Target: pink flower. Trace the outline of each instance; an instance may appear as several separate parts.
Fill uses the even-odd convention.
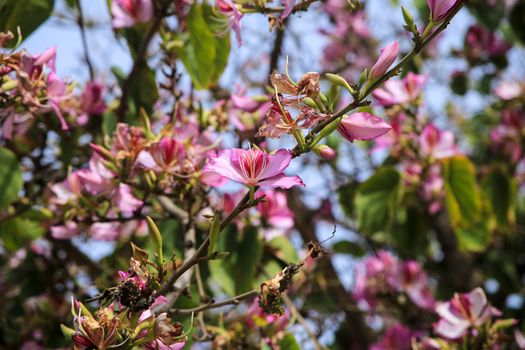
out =
[[[241,32],[241,25],[240,21],[243,16],[232,1],[228,0],[216,0],[216,4],[219,9],[221,13],[225,14],[228,19],[229,26],[234,30],[239,48],[242,44]]]
[[[412,331],[401,324],[393,324],[385,333],[379,342],[376,343],[371,346],[370,350],[405,350],[411,348],[411,339],[414,335]]]
[[[283,20],[289,16],[292,12],[294,8],[295,4],[295,0],[281,0],[281,2],[284,6],[284,9],[281,15],[281,20]]]
[[[519,97],[522,95],[524,88],[520,82],[516,81],[504,81],[495,88],[494,91],[495,95],[504,100],[511,100]]]
[[[422,155],[431,157],[438,159],[450,157],[459,154],[459,152],[456,148],[454,134],[450,131],[443,131],[433,124],[428,124],[423,130],[419,137],[420,151]]]
[[[356,275],[355,289],[353,294],[356,300],[364,300],[370,307],[374,308],[377,304],[376,297],[387,292],[392,292],[398,287],[396,282],[393,287],[391,282],[396,280],[399,262],[393,255],[386,251],[382,250],[377,253],[377,256],[370,256],[365,260],[363,265],[357,270]]]
[[[426,200],[429,205],[428,210],[430,214],[434,214],[438,212],[442,207],[442,203],[444,195],[444,180],[441,175],[440,165],[436,164],[431,166],[424,180],[421,191],[422,198]]]
[[[449,339],[457,339],[463,337],[467,332],[470,327],[476,327],[482,325],[488,321],[494,316],[500,316],[501,312],[489,304],[483,289],[478,287],[469,293],[456,293],[450,301],[441,303],[436,307],[436,311],[441,318],[434,326],[434,332],[439,335]]]
[[[294,214],[288,207],[286,194],[282,192],[271,190],[259,191],[255,198],[261,198],[264,194],[264,200],[257,205],[257,209],[261,215],[263,219],[267,221],[271,225],[277,228],[288,230],[294,226]]]
[[[405,78],[401,80],[389,80],[384,84],[383,88],[377,89],[372,93],[377,102],[382,105],[387,107],[400,104],[404,104],[416,101],[422,92],[423,87],[427,80],[427,76],[415,74],[410,71]]]
[[[492,57],[505,55],[512,45],[506,42],[492,32],[479,25],[474,25],[469,28],[465,38],[465,46],[467,55],[470,60],[488,59]]]
[[[291,152],[285,149],[281,149],[272,154],[268,154],[260,150],[256,149],[245,150],[241,149],[226,149],[213,154],[203,169],[201,178],[204,183],[213,186],[221,186],[227,178],[248,186],[273,187],[283,188],[287,189],[297,185],[305,186],[299,176],[286,176],[283,171],[287,168],[291,160]]]
[[[400,291],[403,291],[407,294],[414,304],[421,308],[430,310],[434,308],[435,304],[434,298],[428,287],[428,281],[426,273],[422,269],[421,265],[415,261],[408,261],[399,266],[398,275],[394,282],[398,287]]]
[[[383,75],[393,63],[396,59],[399,51],[398,42],[394,40],[394,42],[382,49],[381,49],[379,58],[372,68],[369,73],[368,80],[373,81],[377,79]]]
[[[78,226],[76,222],[72,221],[68,221],[63,225],[55,226],[51,226],[50,229],[52,237],[56,239],[70,239],[74,237],[80,233],[82,229]]]
[[[31,56],[32,55],[23,55],[21,61],[21,70],[28,74],[31,79],[37,79],[43,71],[46,65],[54,72],[56,67],[55,65],[56,61],[56,47],[52,47],[40,54]]]
[[[94,81],[90,81],[85,85],[84,89],[80,98],[80,109],[82,113],[77,119],[80,125],[84,125],[87,123],[89,115],[101,115],[106,110],[106,105],[104,101],[103,96],[105,89],[104,85],[102,83]]]
[[[431,14],[431,18],[433,22],[439,22],[446,18],[450,11],[459,0],[427,0],[427,3],[430,9]]]
[[[115,183],[115,174],[105,167],[102,160],[98,155],[94,154],[91,159],[89,165],[89,169],[83,169],[78,171],[77,174],[82,185],[85,190],[93,195],[100,195],[108,197],[112,200],[112,204],[118,208],[125,216],[132,216],[136,211],[140,209],[143,203],[132,195],[131,186],[121,183]]]
[[[153,16],[153,4],[151,0],[113,0],[111,4],[112,24],[113,28],[121,28],[132,27],[137,23],[148,22]]]
[[[159,172],[172,172],[176,171],[180,168],[180,164],[184,159],[185,154],[184,145],[179,141],[173,138],[163,138],[158,142],[154,143],[146,150],[141,151],[138,156],[137,161],[139,166]]]
[[[342,136],[351,142],[355,140],[371,140],[387,133],[392,127],[389,125],[380,118],[369,113],[363,112],[358,112],[342,119],[337,129]]]
[[[47,83],[47,95],[52,108],[57,115],[60,121],[62,130],[68,130],[69,128],[61,111],[59,106],[60,102],[65,96],[66,90],[66,86],[62,80],[54,72],[50,72],[48,76]]]

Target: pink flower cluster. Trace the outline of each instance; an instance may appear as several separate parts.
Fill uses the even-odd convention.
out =
[[[356,270],[356,279],[354,293],[354,299],[365,301],[367,305],[373,309],[380,303],[390,300],[394,300],[395,295],[399,293],[404,293],[418,307],[429,310],[434,308],[435,301],[431,292],[428,286],[429,281],[427,276],[420,264],[414,261],[403,261],[398,259],[387,251],[381,250],[374,256],[368,257],[360,267]]]

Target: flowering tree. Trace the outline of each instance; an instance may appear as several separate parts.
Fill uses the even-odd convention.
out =
[[[0,232],[1,348],[148,349],[423,349],[525,349],[523,310],[525,184],[525,85],[523,81],[525,2],[518,0],[433,0],[383,4],[389,14],[377,14],[372,3],[348,0],[217,1],[213,4],[190,0],[108,0],[111,24],[84,17],[89,1],[0,0]],[[90,79],[74,81],[59,74],[60,40],[44,53],[27,52],[22,41],[50,17],[70,20],[79,30],[84,53],[80,64]],[[105,72],[88,40],[92,26],[111,26],[117,44],[125,44],[132,62],[129,68],[116,66]],[[385,40],[371,28],[378,23],[390,31]],[[452,49],[446,42],[460,35],[465,44]],[[465,34],[446,27],[462,22]],[[247,45],[251,51],[248,58],[240,54]],[[312,37],[313,48],[302,42]]]

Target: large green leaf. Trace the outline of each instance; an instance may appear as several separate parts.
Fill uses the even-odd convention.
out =
[[[229,295],[238,294],[252,289],[256,280],[256,267],[261,259],[263,250],[262,243],[258,237],[257,228],[249,228],[242,232],[238,232],[231,226],[226,230],[219,234],[219,238],[216,245],[216,250],[229,252],[230,254],[223,259],[209,261],[209,265],[212,278],[221,288],[225,292]]]
[[[445,203],[452,227],[457,237],[460,249],[471,251],[483,251],[490,241],[491,219],[487,209],[483,205],[481,192],[476,181],[476,176],[474,166],[469,159],[463,156],[455,156],[442,161],[443,177],[445,181]]]
[[[482,206],[480,192],[476,180],[474,167],[470,160],[463,156],[457,156],[442,160],[443,177],[445,181],[445,202],[451,221],[453,227],[467,227],[473,224],[479,220]]]
[[[181,38],[184,44],[174,48],[192,79],[195,88],[200,89],[204,89],[216,83],[226,66],[230,49],[230,39],[228,34],[224,35],[218,35],[221,31],[214,16],[217,16],[210,5],[204,4],[194,4],[191,9],[187,17],[187,33]]]
[[[16,34],[18,26],[20,28],[23,38],[26,38],[44,22],[48,19],[52,12],[54,5],[54,0],[0,0],[0,32],[8,31],[9,30]]]
[[[11,151],[3,147],[0,147],[0,209],[5,207],[17,199],[19,191],[22,189],[23,181],[19,164],[15,154]]]
[[[23,218],[17,217],[0,223],[0,237],[5,248],[11,251],[15,251],[22,247],[26,243],[34,239],[41,237],[45,232],[38,222]]]
[[[380,169],[366,181],[359,186],[356,194],[354,203],[356,212],[358,228],[363,233],[370,234],[387,229],[393,221],[396,208],[401,198],[402,192],[402,186],[401,177],[398,171],[391,167],[384,167]]]
[[[510,177],[504,169],[499,168],[495,168],[485,176],[482,182],[482,188],[489,201],[490,206],[497,220],[498,226],[504,226],[515,223],[515,207],[516,185],[514,179]]]

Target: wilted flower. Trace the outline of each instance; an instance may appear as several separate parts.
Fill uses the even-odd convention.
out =
[[[242,150],[244,149],[225,149],[211,155],[209,160],[203,169],[201,178],[204,183],[213,186],[221,186],[227,178],[228,179],[250,186],[289,188],[298,185],[304,186],[302,180],[297,176],[286,176],[283,171],[287,168],[291,160],[291,152],[287,150],[281,149],[272,154],[268,154],[258,149]]]
[[[358,112],[343,118],[337,128],[337,129],[342,136],[351,142],[355,140],[371,140],[385,134],[391,130],[391,126],[378,117],[366,112]]]
[[[374,81],[383,75],[393,63],[396,59],[398,55],[399,51],[399,42],[395,41],[386,47],[381,49],[379,57],[377,61],[371,69],[369,73],[368,78],[370,81]]]
[[[112,24],[113,28],[121,28],[132,27],[137,23],[148,22],[153,16],[153,5],[152,0],[113,0],[111,4]]]
[[[441,318],[434,326],[435,333],[449,339],[457,339],[463,337],[467,332],[470,327],[476,327],[482,325],[494,316],[500,316],[501,312],[490,305],[483,290],[479,287],[468,293],[456,293],[450,301],[441,303],[436,307],[436,311]]]

